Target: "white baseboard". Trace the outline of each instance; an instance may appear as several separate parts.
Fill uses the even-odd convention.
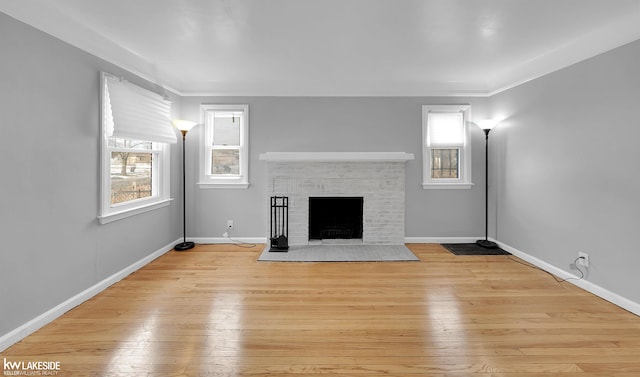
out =
[[[453,243],[451,244],[458,243],[475,243],[479,239],[483,239],[483,236],[476,237],[405,237],[405,243]]]
[[[618,306],[636,315],[640,316],[640,303],[637,303],[584,279],[580,280],[572,279],[567,281],[593,294]],[[504,250],[562,279],[573,278],[578,278],[578,276],[572,274],[519,250],[501,242],[493,240]]]
[[[160,249],[128,266],[123,269],[72,297],[6,334],[0,336],[0,351],[4,350],[41,328],[75,307],[90,299],[110,286],[126,277],[172,249],[175,245],[183,240],[179,239],[164,246]]]
[[[227,238],[229,237],[191,237],[187,239],[198,244],[231,244],[235,243],[258,244],[263,244],[267,243],[267,239],[264,237],[233,237]]]

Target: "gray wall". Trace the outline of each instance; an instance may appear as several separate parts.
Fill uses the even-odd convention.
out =
[[[496,186],[491,195],[497,199],[497,238],[509,245],[566,271],[580,251],[590,254],[592,266],[589,270],[588,280],[635,302],[640,302],[640,278],[636,268],[640,263],[640,249],[635,241],[640,227],[640,147],[640,123],[638,115],[640,99],[640,40],[494,96],[490,99],[493,113],[509,116],[491,135],[494,148],[490,154],[495,171]]]
[[[198,141],[201,128],[197,127],[188,136],[187,144],[188,176],[187,198],[189,235],[193,237],[221,237],[228,219],[234,220],[235,231],[230,235],[238,237],[266,237],[267,222],[266,163],[257,159],[260,153],[278,151],[393,151],[414,153],[416,159],[406,163],[406,237],[452,237],[479,236],[484,233],[484,134],[476,127],[472,127],[473,180],[476,186],[469,190],[422,190],[421,106],[427,104],[450,104],[471,103],[473,119],[486,117],[486,98],[438,97],[222,97],[184,97],[182,101],[182,114],[189,119],[199,120],[199,104],[233,103],[249,104],[250,130],[250,188],[246,190],[209,190],[197,188],[195,184],[198,174]]]
[[[180,200],[174,202],[171,206],[101,226],[97,220],[99,204],[99,73],[103,69],[151,89],[156,88],[124,71],[0,13],[0,130],[0,160],[2,164],[0,191],[0,337],[178,238],[181,233]],[[180,199],[180,150],[177,146],[172,152],[172,195]]]

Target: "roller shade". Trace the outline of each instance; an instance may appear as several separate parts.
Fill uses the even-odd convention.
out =
[[[177,143],[175,129],[171,126],[170,117],[171,103],[157,94],[120,79],[105,74],[104,85],[104,92],[105,110],[104,119],[106,123],[108,136],[131,139],[167,143]]]
[[[465,141],[464,126],[464,118],[462,112],[429,112],[427,116],[428,136],[427,145],[431,147],[444,146],[464,146]]]

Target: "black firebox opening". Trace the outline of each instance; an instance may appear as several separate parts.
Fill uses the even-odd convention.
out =
[[[363,197],[309,197],[309,240],[328,239],[361,239],[363,230]]]

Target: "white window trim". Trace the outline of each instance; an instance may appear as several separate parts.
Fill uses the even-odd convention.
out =
[[[200,121],[204,126],[200,136],[199,180],[198,187],[202,189],[246,189],[250,186],[248,177],[249,167],[249,144],[248,140],[249,126],[249,109],[248,105],[238,104],[216,105],[210,104],[201,104]],[[243,122],[240,131],[240,175],[233,177],[216,177],[208,173],[207,167],[209,167],[206,143],[208,142],[209,138],[210,127],[208,123],[208,112],[219,112],[221,111],[234,111],[243,113]]]
[[[101,172],[100,177],[100,212],[98,219],[101,224],[105,224],[139,214],[167,206],[171,204],[170,189],[170,144],[154,142],[151,150],[139,150],[146,153],[150,152],[159,157],[153,166],[152,175],[153,181],[152,185],[153,191],[151,197],[129,201],[125,203],[111,204],[111,153],[114,148],[108,146],[109,137],[107,133],[104,104],[105,77],[109,74],[102,72],[100,78],[100,161]]]
[[[168,198],[170,199],[156,201],[152,203],[144,203],[146,204],[138,203],[137,207],[119,211],[110,213],[105,215],[102,215],[98,217],[100,223],[105,224],[113,222],[119,220],[150,211],[164,207],[169,206],[173,200],[173,198]]]
[[[471,109],[470,105],[422,105],[422,143],[423,165],[423,180],[422,185],[423,189],[470,189],[474,185],[471,180],[471,162],[471,147],[469,131],[469,120],[472,118],[470,113]],[[431,155],[430,151],[432,148],[427,145],[427,137],[428,131],[427,116],[430,111],[447,112],[463,112],[463,123],[465,139],[464,145],[460,150],[459,165],[460,163],[459,178],[441,178],[435,179],[431,178]]]

